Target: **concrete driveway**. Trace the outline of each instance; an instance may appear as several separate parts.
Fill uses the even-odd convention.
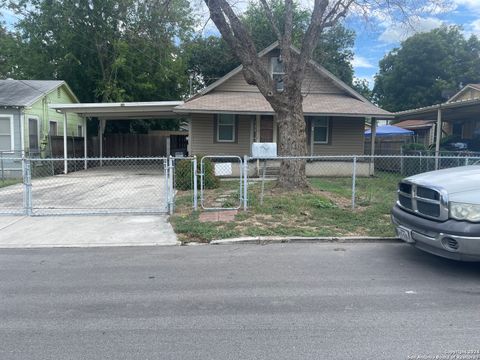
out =
[[[0,217],[0,248],[26,248],[49,247],[86,247],[172,245],[178,245],[176,236],[171,225],[168,221],[166,215],[135,215],[133,216],[56,216],[40,217],[6,216]]]
[[[51,215],[38,217],[12,216],[0,216],[0,248],[19,247],[65,247],[110,246],[165,245],[177,245],[176,236],[165,214],[167,210],[166,182],[162,160],[151,159],[143,162],[137,161],[110,162],[110,166],[97,167],[70,173],[66,175],[51,175],[53,171],[52,164],[40,162],[34,167],[32,183],[32,210],[34,215]],[[23,213],[24,187],[22,183],[0,188],[0,214]]]
[[[153,161],[145,164],[129,164],[129,166],[106,166],[92,168],[60,175],[48,176],[53,170],[49,167],[36,167],[32,181],[32,209],[35,215],[60,215],[93,213],[97,214],[120,213],[153,213],[166,212],[167,206],[166,181],[162,162],[157,162]],[[18,184],[0,188],[0,213],[17,213],[22,211],[23,205],[23,184]]]

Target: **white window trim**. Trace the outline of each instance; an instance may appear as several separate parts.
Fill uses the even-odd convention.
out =
[[[58,121],[53,120],[49,120],[49,125],[48,132],[49,136],[58,136]],[[56,130],[56,134],[51,134],[51,129],[50,125],[51,123],[55,123],[57,127]]]
[[[314,121],[315,117],[310,117],[311,125],[311,142],[316,145],[325,145],[329,143],[330,122],[330,118],[329,117],[325,117],[326,119],[326,127],[325,125],[326,131],[326,141],[314,141],[315,135],[314,137],[314,132],[316,127],[324,127],[322,126],[314,126]]]
[[[0,117],[5,118],[9,118],[10,120],[10,137],[11,149],[9,150],[2,150],[0,149],[3,153],[14,153],[15,149],[14,144],[15,146],[14,131],[14,116],[10,114],[0,114]],[[6,134],[1,134],[4,135]]]
[[[216,141],[219,143],[234,143],[236,140],[236,117],[237,116],[233,115],[233,125],[232,140],[220,140],[219,137],[220,131],[219,133],[220,121],[220,114],[217,115],[216,128]],[[223,125],[221,126],[225,126],[227,125]]]
[[[30,144],[30,131],[29,122],[32,118],[32,120],[36,120],[37,124],[37,134],[39,151],[40,151],[41,143],[41,136],[40,119],[38,116],[34,115],[27,115],[26,117],[27,121],[28,135],[28,145],[29,151],[31,151]]]

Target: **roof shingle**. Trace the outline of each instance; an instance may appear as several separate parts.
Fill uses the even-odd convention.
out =
[[[246,113],[255,113],[273,114],[274,112],[271,106],[261,93],[247,92],[214,92],[195,98],[174,109],[179,112],[207,112]],[[348,95],[332,94],[308,94],[303,101],[303,109],[305,114],[359,116],[388,116],[392,114],[371,104],[367,102],[363,102]]]
[[[51,91],[64,83],[63,81],[49,80],[0,80],[0,106],[20,106],[20,107],[32,105],[35,101],[43,95]]]

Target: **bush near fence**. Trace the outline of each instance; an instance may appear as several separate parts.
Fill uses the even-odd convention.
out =
[[[187,159],[177,161],[175,167],[175,183],[176,189],[185,191],[193,189],[193,164],[191,160],[185,160]],[[207,158],[203,160],[204,164],[204,189],[213,189],[218,188],[220,184],[220,180],[215,174],[214,165],[210,159]],[[197,172],[200,182],[200,160],[197,163]]]

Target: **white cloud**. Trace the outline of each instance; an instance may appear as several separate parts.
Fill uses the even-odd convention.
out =
[[[354,68],[375,68],[375,66],[366,58],[362,56],[356,55],[355,54],[354,58],[351,63]]]
[[[480,37],[480,19],[478,19],[465,25],[463,33],[466,38],[468,38],[473,35],[475,35],[478,37]]]
[[[478,0],[454,0],[455,5],[460,6],[464,6],[469,9],[480,13],[480,1]]]
[[[385,30],[383,32],[379,37],[379,40],[384,43],[395,44],[400,42],[411,36],[416,33],[427,32],[436,28],[440,27],[443,23],[443,21],[437,18],[433,17],[429,17],[425,18],[412,18],[409,25],[401,23],[384,23]]]

